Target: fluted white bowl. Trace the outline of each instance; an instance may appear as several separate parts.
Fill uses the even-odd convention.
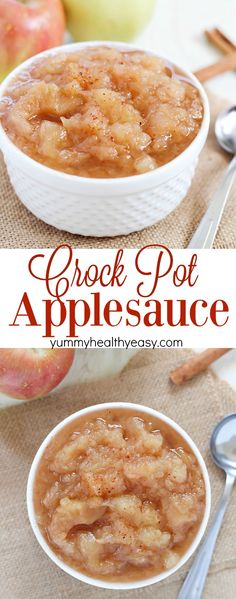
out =
[[[125,402],[116,402],[95,405],[85,408],[71,415],[57,425],[47,436],[39,448],[32,463],[28,479],[27,488],[27,507],[29,520],[33,531],[39,544],[50,559],[58,566],[68,574],[75,578],[91,585],[103,588],[127,590],[148,586],[161,581],[169,577],[182,567],[189,559],[196,550],[203,536],[206,529],[210,513],[211,503],[211,490],[208,472],[204,461],[196,445],[186,432],[175,422],[167,416],[152,408],[142,405]],[[195,456],[200,467],[205,486],[205,508],[202,520],[198,530],[191,544],[175,566],[150,578],[146,578],[139,580],[128,582],[115,582],[94,578],[86,575],[65,563],[51,548],[42,534],[38,524],[34,506],[34,488],[35,478],[40,461],[47,447],[55,435],[67,425],[80,417],[89,416],[95,413],[99,416],[100,411],[118,409],[123,410],[135,410],[140,413],[156,418],[167,425],[181,436],[187,444]]]
[[[208,133],[210,116],[207,96],[203,88],[195,76],[178,65],[172,64],[199,89],[204,109],[203,120],[198,134],[189,146],[173,160],[153,171],[142,174],[121,178],[96,179],[67,174],[50,168],[34,160],[20,150],[10,139],[0,123],[0,143],[11,182],[17,195],[22,202],[34,215],[48,224],[65,231],[86,236],[111,236],[123,235],[143,229],[164,218],[175,209],[186,195],[192,180],[199,155],[205,143]],[[0,98],[4,96],[7,89],[17,75],[24,69],[28,68],[38,58],[54,55],[60,52],[68,53],[91,46],[108,45],[123,50],[141,50],[135,46],[117,42],[86,42],[66,45],[49,50],[29,59],[13,70],[1,85]],[[153,51],[148,53],[156,55]]]

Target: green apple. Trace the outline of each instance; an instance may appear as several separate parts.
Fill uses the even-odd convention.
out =
[[[64,5],[67,17],[67,26],[70,33],[75,41],[98,40],[106,40],[131,41],[146,24],[151,16],[156,2],[156,0],[63,0]]]

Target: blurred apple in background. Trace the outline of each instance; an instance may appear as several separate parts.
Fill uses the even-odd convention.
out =
[[[75,41],[96,40],[107,40],[128,41],[132,40],[147,23],[153,11],[157,0],[63,0],[67,19],[67,26],[70,33]]]
[[[62,44],[64,39],[65,23],[65,19],[63,7],[61,0],[0,0],[0,81],[14,68],[19,64],[28,58],[46,49]]]
[[[65,377],[72,365],[74,357],[74,349],[18,349],[0,349],[0,392],[16,399],[27,400],[34,399],[45,396],[57,386]]]

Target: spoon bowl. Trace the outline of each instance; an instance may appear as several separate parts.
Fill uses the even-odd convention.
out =
[[[221,147],[228,152],[232,154],[236,154],[236,106],[235,106],[220,113],[217,118],[215,124],[215,134],[218,142]]]
[[[213,431],[210,444],[210,447],[213,459],[217,466],[224,470],[227,473],[231,474],[236,477],[236,413],[227,415],[224,419],[219,422]]]
[[[236,413],[232,413],[223,418],[216,426],[213,431],[210,442],[210,446],[212,457],[217,466],[224,470],[226,475],[224,491],[211,526],[205,539],[194,561],[179,593],[178,599],[201,599],[203,590],[215,547],[216,542],[231,495],[234,486],[236,475]]]

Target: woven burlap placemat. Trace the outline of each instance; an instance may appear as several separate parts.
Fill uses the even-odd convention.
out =
[[[166,244],[170,247],[186,247],[218,184],[229,159],[218,147],[214,136],[213,124],[219,111],[226,107],[227,103],[214,96],[210,96],[212,121],[210,133],[208,140],[200,158],[193,184],[187,196],[176,210],[165,219],[155,225],[140,232],[121,237],[111,238],[88,238],[63,232],[45,224],[30,213],[21,203],[16,196],[9,181],[2,155],[0,160],[0,247],[20,248],[41,247],[55,247],[62,243],[68,243],[73,247],[100,248],[107,247],[112,248],[116,247],[132,248],[141,247],[149,244],[158,243]],[[232,193],[224,214],[215,243],[216,248],[236,248],[236,186]]]
[[[27,518],[25,495],[28,472],[36,450],[46,435],[57,423],[70,414],[85,406],[106,401],[123,401],[136,402],[154,407],[172,417],[187,430],[199,447],[206,461],[210,474],[213,498],[213,514],[224,484],[224,476],[213,464],[209,454],[208,444],[212,428],[222,416],[236,408],[236,395],[227,384],[217,379],[211,371],[206,372],[191,382],[180,388],[176,387],[169,382],[169,372],[187,357],[189,350],[145,350],[134,357],[122,373],[118,376],[102,382],[73,387],[59,392],[48,398],[6,409],[0,412],[0,505],[1,541],[0,595],[6,599],[76,599],[81,596],[88,599],[123,598],[124,592],[97,589],[79,582],[64,573],[47,558],[34,537]],[[203,599],[235,599],[236,577],[236,522],[235,518],[236,494],[234,492],[214,556]],[[135,591],[129,591],[129,599],[176,599],[182,581],[188,569],[189,564],[174,576],[160,584]]]

